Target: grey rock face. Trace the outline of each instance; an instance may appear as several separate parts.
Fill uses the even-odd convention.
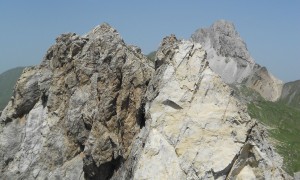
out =
[[[27,69],[22,75],[18,82],[12,99],[1,115],[0,148],[0,162],[1,178],[6,179],[59,179],[79,179],[101,177],[100,179],[106,179],[110,177],[115,169],[122,161],[126,160],[131,148],[131,143],[134,137],[144,125],[143,114],[143,106],[145,102],[142,98],[155,66],[145,58],[137,47],[127,46],[115,29],[106,24],[101,24],[86,35],[81,37],[73,33],[63,34],[56,39],[56,43],[48,51],[41,65]]]
[[[219,20],[213,24],[210,28],[197,30],[191,37],[192,41],[197,42],[203,45],[208,54],[208,59],[210,66],[216,73],[220,74],[223,80],[228,83],[242,82],[244,78],[248,76],[251,72],[255,64],[248,51],[246,45],[239,35],[234,26],[233,23],[223,20]]]
[[[246,65],[244,61],[251,63],[255,63],[254,62],[249,53],[247,49],[246,45],[239,35],[237,31],[236,31],[233,23],[224,20],[220,20],[216,22],[209,28],[207,29],[200,29],[195,32],[192,36],[192,40],[200,43],[207,44],[209,40],[212,46],[216,51],[217,55],[225,57],[229,57],[236,58],[241,65],[244,64]]]
[[[219,20],[210,27],[205,29],[200,29],[195,32],[191,37],[192,41],[202,44],[207,53],[207,59],[212,70],[221,76],[222,79],[227,83],[232,84],[239,83],[243,83],[247,81],[246,85],[260,93],[266,100],[274,101],[278,99],[281,93],[282,85],[283,83],[277,79],[264,68],[266,72],[261,73],[261,67],[257,64],[255,62],[248,51],[245,43],[239,35],[234,26],[233,23],[223,20]],[[260,83],[257,84],[258,81],[263,83]]]

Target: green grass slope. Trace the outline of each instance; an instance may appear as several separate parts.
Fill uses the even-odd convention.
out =
[[[1,74],[0,75],[0,111],[2,111],[5,107],[9,101],[13,93],[13,89],[24,68],[25,67],[16,67],[18,68],[11,69]]]
[[[287,105],[281,102],[271,102],[260,100],[261,101],[252,102],[248,104],[248,111],[251,117],[257,119],[267,126],[270,136],[273,140],[279,154],[284,158],[284,162],[285,170],[292,175],[294,171],[295,172],[300,171],[300,110]]]

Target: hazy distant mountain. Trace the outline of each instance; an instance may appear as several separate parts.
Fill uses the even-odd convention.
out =
[[[284,84],[281,97],[280,96],[280,101],[285,103],[290,106],[297,108],[300,108],[300,80],[296,80],[298,81],[289,82],[285,84]]]
[[[255,90],[261,94],[266,100],[275,101],[278,99],[281,93],[283,82],[274,77],[266,68],[259,65],[255,63],[254,59],[251,57],[246,45],[246,44],[237,32],[233,23],[223,20],[218,20],[213,25],[208,28],[201,28],[197,30],[191,37],[192,41],[202,44],[207,53],[207,58],[209,62],[209,66],[227,83],[231,84],[240,83],[245,83],[249,87]]]
[[[148,59],[150,59],[153,63],[155,61],[156,51],[154,51],[150,52],[150,53],[146,55]]]
[[[2,111],[9,101],[13,93],[13,89],[24,68],[25,67],[16,67],[18,68],[14,68],[0,74],[0,111]]]

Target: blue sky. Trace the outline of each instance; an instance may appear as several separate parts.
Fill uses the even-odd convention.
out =
[[[141,0],[119,1],[74,0],[70,1],[56,0],[49,1],[33,0],[21,1],[21,0],[0,1],[0,73],[8,69],[19,66],[35,65],[40,63],[48,48],[55,42],[55,38],[61,33],[72,32],[83,34],[87,32],[97,25],[106,22],[116,28],[126,43],[140,46],[145,54],[157,49],[162,38],[172,33],[179,38],[188,39],[195,30],[201,27],[208,27],[215,21],[219,19],[225,19],[233,22],[241,36],[245,41],[251,54],[258,63],[266,67],[277,77],[285,81],[300,79],[300,10],[300,1],[289,1],[269,0],[261,1],[221,0],[205,1],[197,0],[183,1],[159,0],[145,1]]]

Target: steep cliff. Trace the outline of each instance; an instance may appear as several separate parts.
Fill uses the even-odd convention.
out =
[[[275,101],[280,97],[282,88],[283,82],[275,78],[266,68],[259,65],[255,63],[254,59],[251,57],[249,52],[245,43],[239,35],[234,26],[233,23],[223,20],[219,20],[214,23],[211,27],[198,29],[191,37],[192,41],[202,44],[207,53],[207,58],[211,67],[213,71],[220,75],[224,82],[231,84],[240,83],[245,83],[249,87],[255,90],[261,94],[266,100]]]
[[[12,99],[1,115],[0,136],[0,179],[150,179],[292,179],[281,169],[282,159],[274,150],[268,140],[265,128],[248,115],[246,105],[242,103],[231,87],[211,69],[207,52],[200,44],[188,41],[180,41],[173,35],[164,39],[157,53],[155,64],[142,55],[138,47],[126,45],[116,30],[104,23],[82,37],[71,33],[59,36],[54,44],[48,51],[41,65],[26,69],[17,83]]]

